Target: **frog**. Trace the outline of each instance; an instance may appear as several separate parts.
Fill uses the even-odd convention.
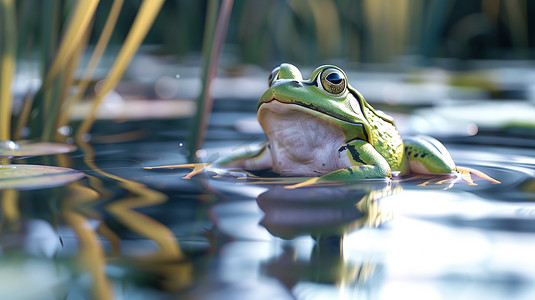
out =
[[[358,91],[349,84],[346,73],[339,67],[332,65],[324,65],[317,68],[312,72],[309,79],[304,79],[299,69],[292,64],[284,63],[272,70],[268,80],[268,88],[257,101],[257,118],[267,138],[266,142],[257,149],[223,159],[217,164],[224,167],[239,168],[253,171],[270,169],[281,176],[315,177],[317,181],[349,181],[353,180],[389,178],[413,173],[426,174],[455,174],[456,166],[446,147],[438,140],[429,136],[419,135],[402,138],[396,127],[393,118],[380,110],[373,108]]]

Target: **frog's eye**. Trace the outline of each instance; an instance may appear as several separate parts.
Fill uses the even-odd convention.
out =
[[[347,84],[345,74],[341,71],[337,69],[333,68],[329,68],[324,70],[321,74],[321,83],[325,91],[337,95],[343,93],[346,89]]]
[[[273,84],[278,78],[280,67],[276,67],[276,68],[272,70],[270,74],[268,80],[268,84],[270,88]]]

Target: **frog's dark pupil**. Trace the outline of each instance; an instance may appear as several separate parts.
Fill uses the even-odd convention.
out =
[[[327,75],[326,79],[330,82],[334,84],[340,84],[343,80],[343,79],[339,73],[332,73],[328,75]]]

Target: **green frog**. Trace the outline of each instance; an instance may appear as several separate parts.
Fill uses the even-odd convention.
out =
[[[269,169],[283,176],[313,176],[322,181],[346,181],[371,178],[384,178],[412,173],[433,174],[450,174],[456,172],[456,166],[446,148],[436,139],[426,136],[407,137],[402,140],[391,117],[379,110],[374,109],[355,88],[348,84],[347,76],[342,69],[332,65],[321,66],[314,70],[308,80],[304,80],[298,68],[293,65],[285,63],[274,69],[269,77],[269,87],[259,100],[257,106],[257,117],[268,139],[258,150],[252,151],[220,161],[220,166],[253,170]]]

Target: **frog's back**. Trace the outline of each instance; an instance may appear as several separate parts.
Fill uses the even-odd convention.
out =
[[[403,142],[399,133],[392,120],[387,119],[387,116],[382,116],[377,113],[366,105],[364,105],[364,112],[370,128],[370,132],[369,141],[378,152],[383,156],[390,166],[393,171],[399,171],[402,173],[406,173],[408,169],[408,166],[404,157],[404,151]]]

